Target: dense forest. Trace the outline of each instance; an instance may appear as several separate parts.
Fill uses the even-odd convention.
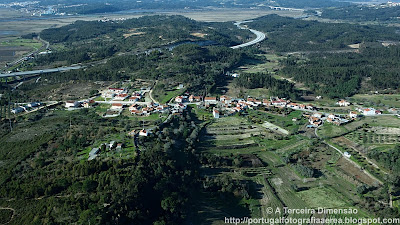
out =
[[[267,88],[271,95],[278,96],[286,98],[296,99],[298,96],[293,84],[288,81],[284,80],[280,80],[273,78],[270,74],[266,73],[256,73],[252,74],[248,73],[243,73],[238,78],[233,81],[237,87],[242,87],[250,89],[259,88]]]
[[[376,149],[373,150],[368,153],[369,156],[378,162],[386,168],[390,170],[394,173],[399,173],[400,171],[400,165],[398,162],[400,158],[400,146],[396,145],[395,147],[387,150],[388,151],[383,151]]]
[[[355,24],[341,23],[323,23],[315,21],[308,21],[273,15],[269,15],[255,19],[249,26],[254,29],[262,31],[268,34],[268,39],[262,42],[262,46],[267,48],[267,50],[272,50],[278,52],[309,51],[335,50],[340,49],[349,49],[348,45],[364,42],[375,42],[380,40],[395,41],[399,41],[400,37],[396,28],[380,26],[364,26]]]
[[[372,91],[386,89],[397,91],[400,86],[399,75],[400,64],[397,59],[400,57],[400,46],[394,46],[385,47],[383,46],[363,44],[360,49],[360,53],[347,53],[341,54],[337,53],[327,54],[318,54],[310,55],[308,60],[305,60],[291,56],[281,62],[285,66],[280,72],[282,75],[292,77],[296,80],[307,84],[311,90],[321,95],[333,98],[339,97],[341,98],[350,96],[360,91],[362,81],[366,80],[373,89],[368,91]]]
[[[135,122],[127,118],[105,120],[90,110],[82,110],[70,114],[67,118],[61,111],[53,113],[39,112],[28,120],[20,117],[13,121],[14,132],[9,132],[8,123],[0,123],[1,144],[0,158],[8,162],[0,167],[0,188],[1,202],[7,202],[7,205],[18,205],[18,217],[14,217],[13,224],[154,224],[183,224],[193,207],[195,196],[200,192],[219,198],[227,199],[239,197],[251,198],[251,185],[225,176],[203,179],[199,175],[199,164],[210,165],[222,162],[214,156],[196,151],[197,142],[201,127],[195,123],[194,114],[189,111],[180,116],[175,116],[168,122],[158,126],[151,137],[139,138],[136,158],[107,157],[108,160],[98,160],[88,161],[82,157],[80,152],[105,136],[115,134],[124,135]],[[19,132],[31,132],[25,129],[37,129],[36,135],[19,135]],[[104,158],[112,152],[102,152]],[[228,165],[232,165],[232,161],[224,160]],[[74,125],[70,126],[68,120],[73,121]],[[13,149],[13,153],[9,155],[9,149]]]
[[[321,17],[325,18],[343,20],[360,21],[358,22],[368,21],[391,22],[398,22],[400,15],[400,6],[395,7],[367,6],[351,5],[351,6],[336,8],[328,8],[323,10]]]
[[[125,53],[136,54],[142,53],[151,49],[163,48],[165,51],[175,45],[187,41],[203,43],[209,42],[213,44],[229,46],[239,44],[253,37],[249,31],[239,29],[231,23],[207,23],[199,22],[180,16],[145,16],[140,18],[117,22],[85,21],[77,21],[72,24],[58,28],[46,29],[39,34],[41,38],[55,44],[62,44],[64,47],[60,49],[55,49],[52,54],[41,56],[34,61],[38,65],[46,65],[52,62],[67,62],[67,64],[98,60],[110,57],[119,52]],[[192,35],[195,33],[201,36]]]

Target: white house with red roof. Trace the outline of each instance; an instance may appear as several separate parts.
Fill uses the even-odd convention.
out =
[[[149,134],[150,133],[146,130],[144,129],[139,132],[139,136],[146,136],[146,138]]]
[[[264,106],[271,106],[271,102],[267,99],[263,99],[263,101],[262,102]]]
[[[367,109],[363,109],[363,115],[367,116],[376,115],[376,111],[378,111],[373,108],[365,108]]]
[[[117,100],[122,101],[129,97],[128,94],[124,93],[120,94],[119,94],[115,96],[113,100]]]
[[[350,111],[349,116],[351,119],[354,119],[358,117],[358,113],[354,111]]]
[[[224,95],[220,96],[220,102],[224,103],[225,104],[231,104],[232,102],[232,98],[228,96]]]
[[[216,118],[220,118],[220,113],[217,109],[213,109],[213,117]]]
[[[202,101],[202,96],[198,96],[190,95],[189,98],[189,102],[198,102]]]
[[[335,104],[337,104],[341,107],[346,107],[351,105],[351,103],[347,101],[342,99],[342,100],[339,101]]]
[[[183,96],[178,96],[175,98],[175,102],[180,103],[182,103],[184,99]]]
[[[215,97],[205,97],[204,102],[207,104],[217,104],[217,98]]]
[[[111,107],[111,109],[121,109],[122,111],[123,107],[123,104],[119,103],[113,103]]]

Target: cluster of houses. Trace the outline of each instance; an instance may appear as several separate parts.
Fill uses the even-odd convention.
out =
[[[358,114],[354,112],[349,112],[351,113],[347,116],[337,116],[339,115],[329,114],[327,117],[325,114],[321,113],[312,113],[314,114],[304,113],[303,116],[307,118],[310,124],[310,125],[306,126],[310,128],[317,127],[323,124],[323,121],[334,124],[338,126],[346,124],[353,120],[357,118]]]
[[[139,116],[148,116],[154,113],[164,113],[168,111],[170,107],[167,105],[161,105],[153,103],[150,103],[150,104],[143,106],[144,105],[132,104],[133,105],[129,106],[129,110],[131,114]]]
[[[89,100],[81,101],[83,102],[70,100],[65,102],[65,107],[68,108],[79,108],[81,107],[86,108],[90,108],[96,105],[97,103],[93,100]]]
[[[128,90],[124,88],[108,88],[108,90],[104,91],[101,96],[106,99],[109,98],[110,98],[114,101],[124,101],[129,98],[129,102],[136,102],[140,100],[143,96],[143,92],[141,91],[133,92],[132,94],[128,94]]]
[[[272,97],[268,99],[258,99],[254,98],[240,99],[235,99],[231,97],[224,95],[220,96],[219,99],[216,97],[207,97],[197,96],[189,95],[191,96],[178,96],[174,99],[176,103],[194,103],[201,102],[205,108],[214,107],[213,112],[214,118],[219,118],[221,115],[220,111],[215,108],[217,106],[222,110],[227,111],[228,115],[238,112],[244,111],[246,109],[260,106],[271,107],[273,106],[281,108],[303,109],[314,110],[315,106],[293,103],[283,98],[276,97]]]
[[[377,110],[373,108],[357,108],[356,110],[361,113],[365,116],[370,116],[379,115],[383,113],[379,110]]]
[[[97,148],[93,148],[89,153],[88,161],[95,159],[101,151],[114,150],[118,152],[122,150],[122,143],[117,143],[114,141],[109,142],[111,143],[103,143]]]
[[[32,110],[41,106],[43,104],[39,102],[32,102],[15,108],[14,107],[11,111],[11,113],[16,114],[24,112],[28,112]]]

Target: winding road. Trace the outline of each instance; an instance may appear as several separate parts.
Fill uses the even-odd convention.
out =
[[[248,42],[238,45],[230,47],[230,48],[235,49],[237,49],[250,46],[258,43],[266,39],[266,35],[262,32],[252,29],[250,29],[246,27],[241,26],[241,24],[245,23],[252,22],[251,20],[249,21],[242,21],[234,23],[239,29],[247,29],[251,32],[255,34],[257,37],[253,40],[249,42]]]
[[[70,70],[74,70],[84,68],[81,66],[71,66],[69,67],[64,67],[48,69],[38,70],[28,71],[22,72],[6,73],[0,74],[0,79],[3,78],[19,76],[36,75],[44,73],[50,73],[61,72]],[[248,21],[241,21],[234,23],[239,29],[246,29],[255,34],[257,36],[254,40],[238,45],[230,47],[230,48],[235,49],[237,49],[250,46],[258,43],[266,39],[266,35],[262,32],[242,26],[241,27],[242,24],[252,22],[252,20]],[[46,45],[47,49],[49,46],[48,42],[44,42],[46,41],[39,39]]]

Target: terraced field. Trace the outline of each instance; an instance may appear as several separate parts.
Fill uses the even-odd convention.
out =
[[[283,214],[284,207],[291,209],[316,208],[320,207],[341,208],[354,207],[354,204],[361,201],[360,197],[356,192],[356,187],[361,184],[376,185],[367,177],[363,176],[361,171],[353,166],[344,164],[345,160],[333,149],[304,134],[285,134],[267,129],[261,124],[253,124],[245,117],[226,117],[215,120],[204,129],[200,139],[202,151],[221,157],[234,158],[250,155],[262,162],[262,166],[243,167],[231,166],[220,166],[216,168],[206,168],[203,174],[210,176],[228,175],[236,180],[251,181],[257,185],[258,198],[252,199],[250,204],[243,200],[250,210],[249,217],[257,218],[257,216],[278,218],[282,216],[296,218],[309,218],[311,214]],[[293,156],[301,159],[302,164],[317,171],[317,175],[311,178],[304,177],[287,158]],[[282,121],[292,122],[289,117],[268,115],[275,120],[273,124],[282,125]],[[281,213],[267,213],[270,207],[281,210]],[[369,215],[367,211],[357,208],[364,215]],[[333,216],[320,214],[315,217],[331,217]],[[317,199],[313,195],[318,195]]]
[[[242,152],[249,152],[258,151],[261,149],[256,142],[254,137],[268,137],[272,135],[265,129],[261,126],[252,125],[244,119],[237,117],[225,117],[217,120],[206,128],[201,138],[202,147],[207,151],[214,153],[222,154],[227,153],[238,153],[238,151]]]

